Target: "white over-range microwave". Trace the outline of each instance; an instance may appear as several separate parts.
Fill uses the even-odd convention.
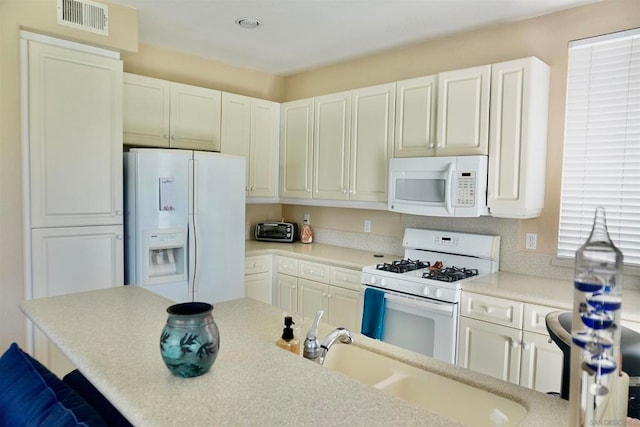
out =
[[[395,212],[427,216],[456,217],[476,217],[488,214],[487,202],[487,156],[458,156],[454,157],[430,157],[394,158],[389,161],[388,209]]]

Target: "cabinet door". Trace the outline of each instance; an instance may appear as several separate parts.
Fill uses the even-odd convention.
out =
[[[276,277],[276,288],[277,298],[276,305],[289,314],[294,314],[298,312],[298,306],[297,299],[298,301],[297,278],[283,274],[277,272]]]
[[[520,375],[520,345],[522,334],[520,330],[467,318],[461,316],[460,323],[458,353],[458,365],[503,380],[518,384]]]
[[[436,109],[437,77],[435,75],[400,81],[396,85],[396,113],[394,151],[393,157],[407,157],[430,156],[435,155],[436,137]]]
[[[177,83],[171,83],[170,108],[170,147],[209,151],[220,151],[221,91]]]
[[[544,206],[547,127],[549,87],[549,67],[537,58],[532,57],[492,65],[491,100],[491,115],[488,175],[488,205],[493,216],[521,218],[529,218],[539,216]]]
[[[123,78],[123,142],[127,144],[160,147],[169,147],[170,88],[170,82],[163,80],[128,73],[124,73]]]
[[[285,103],[281,105],[281,113],[282,117],[281,126],[280,169],[280,196],[294,198],[311,198],[313,157],[313,134],[314,100],[311,98],[302,100]]]
[[[437,152],[439,156],[456,155],[488,154],[489,97],[491,65],[482,66],[446,72],[438,74],[438,103],[437,138]]]
[[[349,147],[351,110],[351,100],[350,91],[315,97],[314,139],[314,173],[312,197],[320,199],[348,200],[349,180]]]
[[[77,227],[42,229],[32,230],[32,253],[31,258],[33,298],[39,298],[93,290],[123,285],[124,281],[123,252],[123,227],[119,225],[113,226]],[[33,332],[35,357],[60,377],[71,371],[74,367],[62,353],[36,328],[30,328]]]
[[[352,112],[351,131],[349,200],[387,202],[388,172],[388,161],[392,154],[393,146],[395,106],[395,84],[385,84],[352,91]]]
[[[269,101],[252,98],[250,133],[251,138],[250,151],[250,159],[248,164],[249,176],[249,188],[248,197],[276,197],[277,159],[279,127],[279,104]]]
[[[328,289],[328,285],[304,279],[298,279],[298,312],[305,318],[309,318],[313,319],[317,310],[324,310],[326,315],[328,316]]]
[[[560,393],[563,367],[563,354],[559,347],[551,340],[549,336],[525,331],[523,333],[522,355],[520,379],[520,385],[545,393],[550,392],[555,392]]]
[[[93,225],[122,224],[122,62],[115,59],[29,41],[29,138],[31,222],[33,228]]]
[[[225,154],[235,155],[244,157],[248,164],[250,156],[251,130],[250,124],[251,120],[251,98],[245,96],[222,92],[221,131],[221,152]],[[247,165],[246,172],[246,187],[248,192],[249,174],[249,165]]]
[[[253,274],[245,275],[245,296],[271,305],[271,294],[270,277],[269,273],[259,273],[257,274]]]
[[[337,327],[344,327],[354,332],[360,332],[361,319],[359,317],[359,310],[360,292],[339,288],[330,285],[328,297],[328,323]]]

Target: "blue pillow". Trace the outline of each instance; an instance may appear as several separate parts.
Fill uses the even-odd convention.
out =
[[[13,343],[0,359],[0,425],[15,426],[45,426],[49,427],[84,426],[106,426],[105,422],[95,410],[74,391],[46,368],[21,350],[17,344]]]

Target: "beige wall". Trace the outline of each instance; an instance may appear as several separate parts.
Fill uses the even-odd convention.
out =
[[[138,42],[137,14],[135,10],[110,4],[110,36],[103,36],[57,25],[56,18],[56,0],[0,0],[0,352],[14,341],[24,346],[25,337],[24,328],[24,318],[17,306],[24,298],[22,211],[22,197],[20,89],[19,30],[23,29],[110,49],[125,51],[136,51]]]
[[[538,253],[555,254],[557,241],[564,124],[567,58],[568,41],[632,28],[640,27],[640,0],[607,0],[598,3],[519,22],[494,26],[417,44],[290,76],[286,78],[285,100],[293,100],[360,87],[438,73],[437,72],[497,62],[528,56],[537,56],[551,66],[551,71],[545,208],[540,218],[520,221],[519,228],[518,246],[522,250],[525,232],[536,232],[538,236]],[[362,218],[369,212],[351,213],[346,210],[332,210],[319,209],[318,219],[323,226],[362,232]],[[395,219],[386,217],[393,214],[383,214],[379,234],[396,233]],[[299,215],[300,209],[287,209],[283,213]],[[352,219],[343,222],[344,215]]]
[[[121,56],[124,62],[124,71],[142,75],[210,88],[280,102],[284,91],[284,78],[267,73],[232,66],[219,62],[179,52],[148,45],[140,44],[138,52],[130,54],[126,53]]]

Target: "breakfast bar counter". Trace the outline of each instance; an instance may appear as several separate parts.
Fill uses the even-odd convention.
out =
[[[247,298],[216,304],[213,314],[220,331],[220,353],[210,372],[198,377],[186,379],[172,376],[161,359],[159,347],[160,333],[167,319],[166,308],[173,302],[136,286],[125,286],[108,289],[26,301],[20,306],[23,311],[132,424],[143,426],[186,425],[391,425],[453,426],[459,424],[450,419],[347,377],[275,346],[282,327],[282,314],[279,309]],[[530,390],[354,334],[354,345],[403,361],[414,366],[496,394],[519,403],[528,411],[521,426],[567,425],[567,401]],[[322,324],[319,333],[322,338],[332,327]],[[308,329],[311,319],[304,319],[303,331]],[[459,401],[460,410],[465,411],[465,401]],[[478,420],[486,418],[487,414],[478,414]]]

